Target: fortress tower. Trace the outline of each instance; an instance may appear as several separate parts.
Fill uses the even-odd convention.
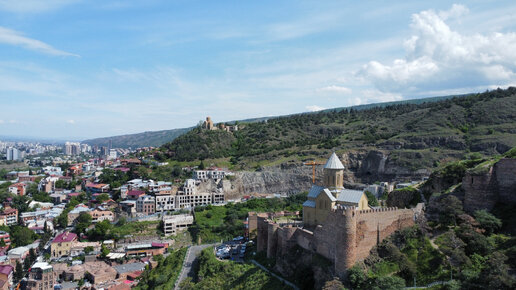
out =
[[[338,193],[344,189],[343,183],[344,167],[342,163],[337,156],[334,151],[333,153],[327,161],[325,165],[323,170],[324,174],[323,181],[323,187],[328,188],[332,193],[335,198],[338,198]]]

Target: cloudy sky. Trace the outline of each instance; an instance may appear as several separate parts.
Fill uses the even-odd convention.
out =
[[[447,1],[256,1],[134,0],[130,1],[86,0],[0,0],[0,135],[79,139],[193,126],[207,115],[218,121],[286,114],[352,105],[472,92],[516,84],[516,3],[512,1],[467,1],[454,4]]]

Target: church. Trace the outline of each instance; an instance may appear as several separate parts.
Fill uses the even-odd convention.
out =
[[[330,212],[337,204],[355,209],[362,210],[369,209],[367,196],[363,191],[347,189],[343,187],[344,171],[344,166],[334,151],[323,167],[323,182],[322,186],[314,184],[308,194],[307,199],[303,205],[303,222],[305,226],[314,226],[319,225],[325,222],[327,217]]]

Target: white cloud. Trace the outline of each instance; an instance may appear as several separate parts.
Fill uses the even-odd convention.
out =
[[[5,121],[0,119],[0,124],[4,124],[5,122]]]
[[[342,94],[349,94],[353,91],[351,89],[346,87],[334,85],[330,85],[322,88],[319,88],[318,91],[326,92],[330,92]]]
[[[0,0],[0,10],[11,12],[20,13],[36,13],[49,11],[57,9],[80,1],[81,0]]]
[[[381,91],[408,94],[416,94],[426,91],[441,89],[441,90],[483,88],[490,85],[503,86],[516,80],[516,33],[510,32],[505,33],[477,34],[466,35],[452,29],[445,21],[459,19],[469,11],[465,6],[454,5],[450,10],[438,12],[428,10],[412,15],[411,28],[414,34],[404,42],[406,53],[404,58],[395,60],[390,64],[386,64],[375,61],[371,61],[362,67],[357,75],[372,83]]]
[[[78,55],[63,51],[55,48],[41,41],[34,39],[29,38],[23,35],[22,33],[0,26],[0,43],[18,46],[31,50],[51,55],[64,56],[74,56],[78,57]]]
[[[75,120],[71,119],[65,122],[69,123],[67,124],[72,124],[72,125],[76,123]]]
[[[306,106],[306,109],[312,112],[320,111],[325,109],[325,108],[315,105],[308,105],[310,106]]]

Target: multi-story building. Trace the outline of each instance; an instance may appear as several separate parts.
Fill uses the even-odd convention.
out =
[[[136,211],[143,214],[148,215],[154,214],[156,211],[156,204],[155,197],[146,195],[143,195],[138,198],[136,202]]]
[[[160,193],[155,195],[156,205],[155,210],[156,212],[160,212],[174,210],[175,206],[175,195],[169,194],[171,193],[166,194],[162,194]]]
[[[38,262],[33,265],[30,269],[29,273],[29,277],[27,281],[27,289],[32,290],[50,290],[54,289],[54,285],[56,282],[56,275],[53,270],[53,267],[49,264],[45,262]]]
[[[27,185],[24,183],[19,182],[11,185],[8,187],[9,193],[21,196],[25,195]]]
[[[16,161],[21,159],[20,153],[18,149],[13,147],[8,147],[6,153],[6,157],[7,161]]]
[[[69,232],[64,232],[56,236],[56,237],[51,243],[51,257],[53,258],[57,258],[65,255],[68,256],[70,255],[72,246],[74,245],[72,244],[78,240],[77,234]]]
[[[180,215],[165,216],[162,218],[163,224],[163,228],[165,235],[171,235],[175,234],[180,231],[184,230],[188,228],[188,226],[192,225],[194,220],[192,215],[184,214]]]
[[[3,212],[1,213],[0,214],[0,219],[4,219],[5,221],[5,225],[9,226],[14,225],[18,223],[18,210],[7,206],[8,207],[5,207]]]

